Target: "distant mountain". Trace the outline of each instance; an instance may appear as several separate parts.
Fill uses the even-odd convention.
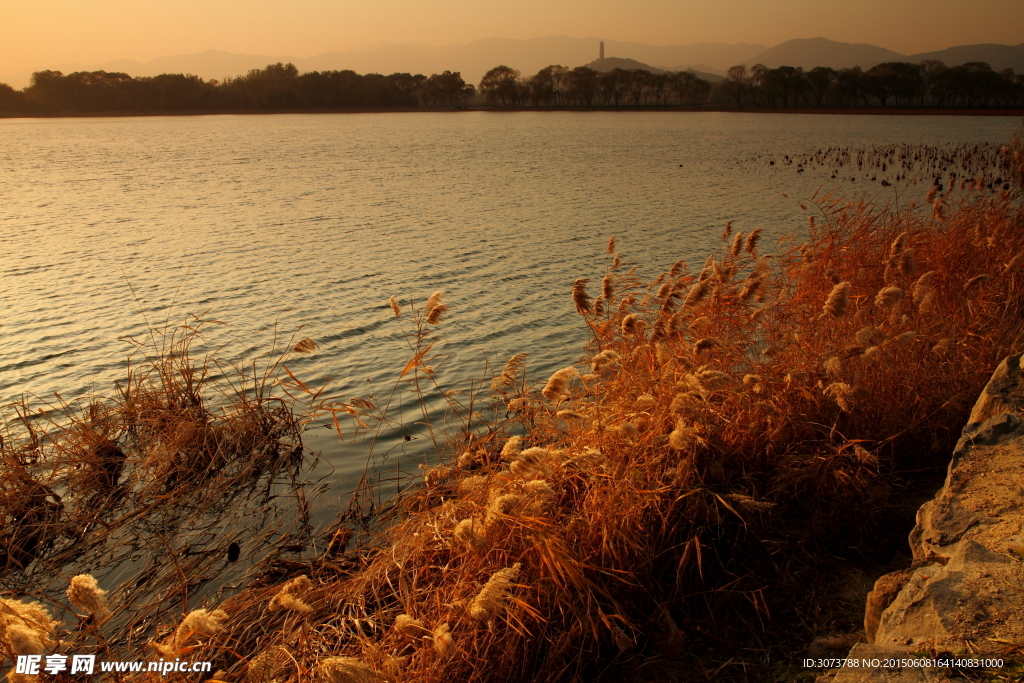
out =
[[[32,71],[50,69],[64,72],[101,70],[123,72],[136,76],[150,76],[165,73],[191,73],[207,79],[234,77],[276,62],[293,62],[301,72],[350,69],[360,73],[384,73],[405,72],[429,74],[449,70],[461,72],[465,81],[476,84],[490,68],[503,64],[519,70],[526,77],[549,65],[559,64],[571,67],[591,63],[598,54],[600,39],[551,36],[528,39],[487,38],[460,45],[430,46],[411,43],[382,43],[330,52],[306,58],[277,55],[235,54],[216,50],[162,57],[143,63],[131,60],[117,60],[94,64],[39,64],[37,69],[13,74],[0,74],[0,81],[19,89],[29,84]],[[692,45],[662,46],[605,40],[606,59],[632,60],[649,69],[669,71],[693,70],[702,78],[715,82],[732,65],[800,66],[808,70],[818,65],[840,68],[858,65],[865,69],[885,61],[919,61],[936,58],[951,66],[973,61],[985,61],[998,70],[1009,67],[1024,73],[1024,45],[1011,46],[991,44],[961,46],[908,56],[872,45],[843,43],[820,38],[790,40],[771,48],[756,44],[705,43]]]
[[[723,72],[731,66],[743,63],[766,49],[764,45],[742,43],[738,44],[706,43],[684,46],[656,46],[632,42],[622,42],[605,40],[606,56],[629,58],[648,64],[669,65],[687,64],[692,65],[711,65],[710,74],[719,69]],[[597,55],[594,51],[587,61]]]
[[[551,64],[560,64],[572,67],[591,59],[598,54],[599,39],[577,39],[560,36],[551,36],[524,40],[490,38],[452,46],[437,46],[385,43],[328,53],[294,61],[300,71],[350,69],[360,73],[384,73],[404,72],[430,74],[449,70],[459,72],[467,82],[477,84],[488,70],[499,65],[505,65],[520,71],[524,76],[528,76]]]
[[[147,76],[162,73],[191,73],[207,79],[242,75],[250,70],[278,62],[292,62],[302,71],[351,69],[359,73],[384,73],[405,72],[431,74],[446,70],[459,71],[467,82],[477,83],[489,69],[502,64],[517,69],[526,77],[549,65],[558,64],[572,67],[589,62],[598,56],[600,39],[548,36],[530,39],[487,38],[460,45],[432,46],[410,43],[382,43],[326,53],[307,58],[266,55],[242,55],[213,50],[192,54],[162,57],[143,63],[127,60],[90,64],[72,63],[39,65],[30,71],[0,75],[0,80],[18,89],[28,85],[32,71],[48,69],[70,72],[84,70],[122,71],[134,76]],[[715,69],[724,69],[764,50],[765,45],[708,43],[684,46],[662,46],[605,40],[606,55],[626,57],[650,64],[710,64]]]
[[[933,52],[905,55],[869,44],[852,44],[833,41],[823,38],[789,40],[762,52],[743,63],[749,66],[760,63],[772,68],[783,66],[801,67],[808,70],[817,66],[825,66],[837,69],[859,66],[866,70],[882,62],[898,61],[915,63],[929,59],[937,59],[949,66],[955,66],[970,62],[988,62],[995,71],[1010,67],[1017,73],[1024,72],[1024,44],[1014,46],[986,44],[959,46]]]
[[[682,66],[664,67],[658,67],[666,72],[690,71],[700,78],[711,83],[716,83],[724,80],[724,74],[717,72],[720,70],[709,70],[713,68],[705,65],[695,65],[691,66],[683,65]]]
[[[978,44],[954,47],[939,51],[911,55],[907,57],[906,61],[918,62],[931,59],[937,59],[948,65],[958,65],[970,62],[986,62],[994,69],[998,71],[1007,68],[1012,68],[1016,74],[1024,72],[1024,44],[1013,46],[994,44]]]
[[[249,70],[265,68],[269,64],[280,62],[285,63],[292,62],[298,64],[299,60],[293,57],[244,54],[235,54],[211,49],[199,53],[156,58],[142,66],[144,72],[137,75],[151,76],[166,73],[189,73],[201,76],[206,79],[214,78],[221,80],[246,74]]]
[[[633,59],[625,58],[612,57],[608,58],[600,58],[583,65],[600,72],[606,72],[615,69],[631,70],[642,69],[657,74],[664,73],[664,70],[652,66]]]
[[[865,69],[880,63],[892,61],[906,61],[906,56],[896,52],[868,44],[852,44],[833,41],[822,38],[793,39],[761,52],[746,62],[747,66],[760,63],[772,68],[783,66],[803,67],[806,71],[818,66],[830,67],[835,69],[848,68],[859,65]]]
[[[666,66],[658,67],[668,71],[693,70],[697,72],[703,72],[721,77],[725,77],[727,73],[727,69],[721,69],[702,63],[680,66]]]
[[[606,72],[616,68],[627,70],[643,69],[653,73],[663,73],[669,71],[690,71],[698,77],[713,83],[723,80],[722,76],[716,74],[698,71],[689,67],[679,67],[668,69],[663,69],[646,64],[633,59],[625,58],[610,57],[608,58],[594,60],[584,65],[600,72]]]
[[[435,47],[412,44],[381,44],[328,53],[307,59],[293,60],[301,71],[348,68],[361,73],[371,72],[392,73],[397,71],[430,74],[446,70],[459,71],[467,82],[477,83],[488,70],[501,64],[519,70],[523,76],[530,76],[547,66],[557,64],[572,68],[589,62],[598,56],[600,39],[596,38],[571,38],[562,35],[529,39],[488,38],[457,46]],[[631,59],[644,64],[722,63],[726,68],[737,59],[743,59],[765,49],[762,45],[740,44],[736,45],[707,43],[687,46],[662,46],[605,40],[605,55]]]
[[[160,57],[148,62],[142,63],[132,60],[116,60],[88,65],[77,63],[61,63],[41,66],[40,68],[0,77],[0,82],[5,82],[18,89],[29,85],[33,71],[50,70],[60,71],[66,74],[78,71],[91,71],[124,72],[134,77],[158,75],[164,73],[181,73],[198,75],[206,79],[222,79],[243,75],[252,69],[261,69],[272,63],[292,61],[298,65],[299,60],[286,56],[276,56],[237,54],[210,49],[199,53]]]

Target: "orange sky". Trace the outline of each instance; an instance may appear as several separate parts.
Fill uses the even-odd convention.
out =
[[[302,57],[382,41],[447,45],[488,37],[527,38],[548,35],[563,35],[667,45],[712,42],[777,44],[792,38],[825,37],[837,41],[870,43],[908,54],[979,42],[1018,44],[1024,41],[1024,0],[655,0],[309,0],[180,0],[173,2],[146,0],[0,0],[0,73],[42,68],[49,64],[72,62],[87,64],[122,58],[145,62],[156,57],[215,49],[231,52]]]

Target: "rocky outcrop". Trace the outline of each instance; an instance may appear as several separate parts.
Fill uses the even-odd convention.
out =
[[[856,663],[818,678],[822,683],[852,683],[866,681],[927,681],[958,680],[940,667],[920,668],[920,660],[934,654],[998,655],[1010,645],[1024,642],[1024,396],[1024,375],[1020,354],[1004,359],[981,394],[954,452],[944,486],[932,500],[920,508],[910,540],[914,560],[911,569],[881,577],[868,597],[864,625],[869,642],[855,646],[848,657]],[[917,664],[894,668],[863,666],[875,662],[917,658]]]
[[[869,643],[874,643],[877,630],[884,610],[893,603],[914,571],[908,569],[883,576],[877,580],[872,591],[868,593],[865,614],[865,632]]]

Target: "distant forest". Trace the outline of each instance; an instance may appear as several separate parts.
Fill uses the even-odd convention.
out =
[[[731,67],[725,80],[713,85],[689,72],[653,73],[644,69],[628,70],[615,69],[601,74],[584,66],[571,70],[558,66],[551,66],[524,80],[517,71],[505,66],[496,67],[485,75],[480,85],[480,92],[491,106],[555,105],[598,106],[724,105],[776,108],[870,107],[1013,107],[1024,102],[1024,74],[1014,74],[1011,68],[996,73],[987,63],[975,62],[949,68],[937,59],[918,64],[899,62],[882,63],[866,71],[858,67],[837,70],[820,66],[806,72],[801,68],[783,66],[774,69],[758,64],[748,70],[745,66]]]
[[[495,108],[524,107],[604,107],[725,106],[769,108],[880,107],[1014,107],[1024,103],[1024,74],[1014,74],[1010,68],[996,73],[987,63],[975,62],[953,67],[932,59],[918,64],[895,62],[880,64],[868,70],[818,67],[809,71],[785,66],[773,69],[761,65],[732,67],[724,80],[714,85],[687,71],[655,73],[642,69],[599,72],[587,67],[550,66],[527,78],[505,65],[489,70],[477,88],[465,82],[458,71],[428,76],[405,73],[360,75],[352,71],[299,72],[293,64],[274,64],[222,82],[190,75],[167,74],[151,77],[132,77],[124,73],[39,71],[33,74],[31,84],[20,91],[0,83],[0,113],[37,115],[255,110],[253,111],[400,108],[452,108],[480,102]]]
[[[783,66],[772,70],[759,63],[748,70],[743,66],[735,66],[729,69],[727,78],[718,85],[722,95],[731,98],[738,106],[747,104],[764,107],[887,107],[1012,107],[1024,102],[1024,74],[1016,74],[1009,68],[996,72],[985,62],[973,62],[951,67],[938,60],[927,60],[921,63],[891,62],[879,64],[866,71],[858,67],[837,70],[825,67],[817,67],[806,72],[802,69]]]
[[[123,113],[240,110],[269,110],[431,107],[453,107],[465,104],[475,93],[474,87],[465,83],[460,74],[448,71],[428,77],[404,73],[359,75],[352,71],[335,71],[300,73],[294,65],[277,63],[233,79],[206,81],[195,75],[166,74],[150,77],[132,77],[126,74],[101,71],[64,74],[58,71],[34,72],[30,85],[20,92],[0,83],[0,112],[18,112],[44,114],[75,113]]]

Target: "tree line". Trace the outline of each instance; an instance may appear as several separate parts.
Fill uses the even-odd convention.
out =
[[[627,70],[616,68],[606,72],[600,72],[584,66],[571,69],[558,65],[548,66],[529,78],[523,78],[519,71],[503,65],[491,69],[482,79],[479,89],[488,104],[501,107],[516,106],[547,106],[696,105],[706,103],[712,91],[711,83],[688,71],[655,73],[643,69]]]
[[[0,83],[0,112],[37,113],[114,113],[225,110],[335,109],[342,108],[456,107],[466,104],[475,92],[474,86],[466,83],[458,72],[447,71],[429,76],[405,73],[360,75],[350,70],[299,73],[295,65],[277,63],[222,82],[184,74],[166,74],[150,77],[132,77],[127,74],[100,71],[65,74],[58,71],[34,72],[29,86],[20,91]]]
[[[718,84],[718,97],[740,106],[749,105],[761,107],[887,107],[1008,107],[1024,103],[1024,74],[1016,74],[1009,68],[996,72],[985,62],[972,62],[950,68],[938,60],[927,60],[920,63],[890,62],[879,64],[866,71],[858,67],[839,69],[816,67],[806,72],[801,68],[782,66],[773,70],[759,63],[748,70],[745,65],[729,68],[727,78]]]
[[[37,71],[29,86],[19,91],[0,83],[0,112],[29,114],[120,113],[237,110],[309,110],[377,108],[462,107],[479,98],[492,107],[695,106],[814,107],[1010,107],[1024,103],[1024,76],[1007,69],[997,72],[981,61],[950,67],[935,59],[919,63],[888,62],[866,70],[819,67],[806,71],[799,67],[733,66],[725,79],[714,85],[688,71],[655,73],[643,69],[600,72],[587,67],[548,66],[527,78],[504,64],[488,71],[477,88],[466,83],[458,71],[429,75],[402,73],[361,75],[349,70],[300,73],[293,64],[273,64],[221,82],[184,74],[166,74],[150,77],[132,77],[124,73]]]
[[[602,74],[584,66],[571,70],[561,66],[549,66],[528,79],[506,66],[498,66],[488,72],[480,83],[479,91],[490,105],[500,107],[566,105],[586,106],[653,105],[727,105],[775,108],[814,107],[1009,107],[1024,103],[1024,74],[1015,74],[1010,68],[996,72],[985,62],[973,62],[949,68],[939,60],[928,60],[918,64],[901,62],[882,63],[866,71],[858,67],[839,69],[819,67],[806,71],[799,67],[782,66],[773,69],[759,63],[749,69],[744,65],[731,67],[725,79],[713,85],[690,72],[653,73],[644,69],[630,70],[615,69]]]

